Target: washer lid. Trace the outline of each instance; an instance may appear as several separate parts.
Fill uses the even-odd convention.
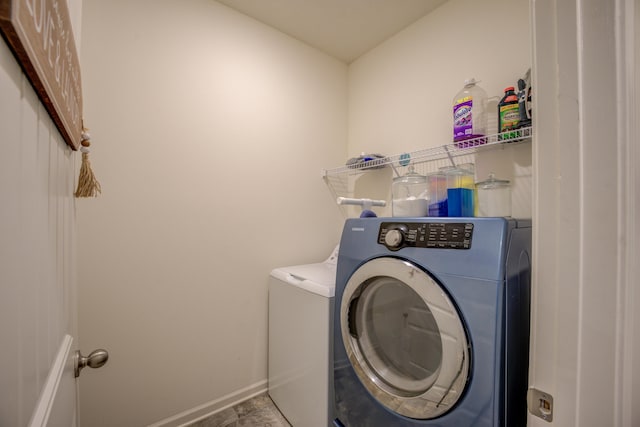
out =
[[[298,287],[319,295],[329,298],[334,296],[335,292],[336,270],[336,264],[329,262],[318,263],[277,268],[271,271],[271,276],[281,281]]]

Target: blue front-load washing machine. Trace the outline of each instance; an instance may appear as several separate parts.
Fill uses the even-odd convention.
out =
[[[335,290],[334,365],[335,426],[360,427],[428,426],[433,427],[517,427],[526,425],[526,402],[529,338],[531,221],[500,218],[362,218],[346,220],[340,244]]]

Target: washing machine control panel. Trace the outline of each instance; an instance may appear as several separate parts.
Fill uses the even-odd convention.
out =
[[[433,222],[423,223],[411,222],[407,223],[397,222],[383,222],[380,226],[378,237],[378,243],[384,245],[389,249],[394,251],[407,247],[429,248],[440,249],[470,249],[473,232],[473,223],[443,223]]]

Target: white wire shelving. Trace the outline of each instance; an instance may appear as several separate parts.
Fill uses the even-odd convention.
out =
[[[529,141],[532,136],[532,127],[518,129],[467,140],[422,150],[385,157],[364,162],[330,169],[322,169],[322,176],[326,177],[346,174],[350,175],[357,174],[388,166],[394,167],[403,163],[408,158],[413,165],[425,162],[434,162],[442,160],[447,160],[454,166],[460,163],[453,160],[459,157],[468,156],[480,151],[491,149],[502,148],[505,144],[518,143]]]
[[[498,149],[503,149],[514,144],[530,142],[533,135],[532,127],[518,129],[416,151],[362,161],[331,169],[321,169],[321,175],[335,198],[342,197],[350,198],[357,197],[363,197],[380,198],[380,194],[364,195],[355,193],[355,182],[365,175],[379,175],[384,182],[388,182],[389,188],[393,177],[402,176],[410,165],[415,172],[425,175],[436,172],[440,169],[475,163],[475,153]]]

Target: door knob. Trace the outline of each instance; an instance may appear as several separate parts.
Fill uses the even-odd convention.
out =
[[[76,378],[80,376],[80,372],[84,367],[88,366],[92,368],[99,368],[103,366],[107,361],[109,356],[107,351],[103,349],[97,349],[90,353],[89,356],[83,356],[80,351],[81,350],[76,350],[74,360],[74,373]]]

